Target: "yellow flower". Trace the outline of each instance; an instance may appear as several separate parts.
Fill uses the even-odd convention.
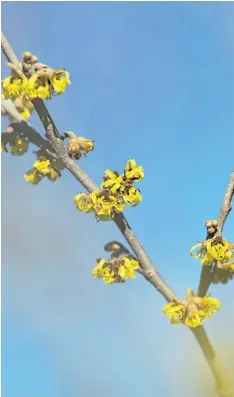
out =
[[[226,240],[222,238],[218,240],[217,241],[214,237],[213,239],[207,240],[206,245],[207,252],[215,259],[218,261],[222,262],[225,261],[225,262],[232,258],[233,254],[233,253],[229,248],[229,242]]]
[[[229,264],[231,265],[228,267],[228,270],[232,273],[234,273],[234,262]]]
[[[40,86],[36,89],[37,97],[41,98],[42,99],[51,99],[51,90],[49,84],[47,84],[49,83],[45,84],[45,86]]]
[[[123,196],[120,195],[116,197],[116,201],[114,205],[115,212],[118,213],[122,213],[124,211],[125,207],[125,202]]]
[[[121,278],[125,280],[125,279],[129,278],[133,279],[136,277],[134,271],[135,270],[139,268],[139,262],[135,260],[134,260],[126,257],[122,258],[120,267],[119,268],[118,273]]]
[[[52,168],[51,169],[49,174],[47,174],[48,179],[52,181],[56,181],[60,176],[60,175],[57,171]]]
[[[207,297],[200,298],[202,299],[201,303],[197,305],[199,310],[200,315],[203,317],[209,317],[214,313],[218,311],[221,305],[220,301],[218,299],[205,296]]]
[[[96,278],[103,278],[105,284],[114,282],[119,283],[123,283],[128,278],[132,279],[136,277],[133,271],[137,269],[139,265],[138,261],[131,259],[127,257],[122,258],[113,258],[109,260],[100,259],[96,266],[93,270],[92,275]]]
[[[133,187],[131,187],[128,192],[128,194],[124,194],[124,199],[127,204],[132,207],[134,207],[139,204],[142,201],[142,197],[139,190]]]
[[[87,212],[87,213],[92,211],[93,207],[92,196],[91,194],[81,193],[74,197],[74,200],[76,204],[76,208],[80,210],[80,211]]]
[[[50,160],[40,160],[40,159],[35,162],[34,161],[33,168],[37,170],[39,174],[46,175],[50,173],[51,169],[51,167]]]
[[[190,253],[193,258],[197,259],[201,259],[201,265],[211,265],[214,261],[218,261],[222,263],[228,262],[233,256],[233,245],[226,240],[221,237],[215,237],[204,242],[200,242],[191,248]],[[193,252],[196,251],[196,253]]]
[[[109,264],[107,260],[101,259],[92,272],[93,277],[98,278],[103,278],[103,280],[105,284],[114,282],[115,281],[114,274],[114,270],[112,269],[108,266]]]
[[[52,84],[55,91],[59,94],[63,93],[68,85],[72,84],[71,83],[69,79],[69,74],[68,72],[64,70],[63,72],[59,71],[55,72],[55,76],[52,79]]]
[[[76,133],[70,132],[66,132],[66,135],[71,138],[69,141],[67,148],[68,150],[68,154],[78,160],[81,158],[82,154],[86,155],[90,151],[94,150],[94,141],[88,139],[83,137],[79,137],[74,134]]]
[[[202,297],[204,298],[194,296],[189,299],[185,301],[176,302],[172,302],[163,307],[164,312],[168,317],[170,322],[174,324],[183,323],[189,327],[194,328],[201,325],[204,319],[209,317],[220,308],[220,302],[216,298],[206,297]]]
[[[40,76],[38,73],[34,73],[29,79],[27,82],[27,84],[24,88],[25,93],[29,98],[33,99],[38,97],[42,99],[51,99],[52,94],[52,90],[48,82],[43,82],[43,85],[40,80]]]
[[[22,93],[22,80],[18,78],[14,78],[13,76],[9,76],[2,81],[2,97],[5,99],[14,99],[17,97],[21,97]]]
[[[26,120],[30,118],[31,114],[29,110],[25,107],[24,106],[24,110],[20,112],[20,116]]]
[[[42,177],[36,170],[31,170],[26,173],[25,172],[24,179],[28,182],[36,185],[37,184],[41,181]]]
[[[187,314],[186,320],[185,321],[185,325],[189,326],[187,327],[195,328],[201,325],[202,325],[202,320],[197,309],[196,309],[189,311]]]
[[[99,220],[106,221],[113,219],[115,214],[114,210],[117,202],[116,198],[113,196],[104,197],[106,196],[97,197],[99,196],[97,194],[93,194],[92,199],[94,206],[94,211]]]
[[[136,181],[142,180],[144,177],[144,168],[141,166],[136,166],[136,161],[133,159],[130,160],[129,159],[125,168],[125,172],[124,172],[127,179],[131,180]]]
[[[107,263],[107,261],[103,259],[101,260],[100,261],[93,270],[92,272],[92,276],[96,278],[102,278],[103,266],[103,265]]]
[[[21,155],[28,151],[29,143],[28,139],[25,138],[21,136],[17,136],[14,142],[15,143],[10,144],[10,151],[12,155]]]
[[[37,89],[36,82],[37,76],[33,75],[32,75],[28,81],[24,88],[24,91],[27,96],[28,97],[32,99],[37,98]]]
[[[102,271],[102,277],[104,281],[105,284],[109,283],[113,283],[115,281],[114,274],[114,270],[113,270],[109,268],[104,268]]]
[[[111,192],[114,193],[119,189],[122,190],[124,190],[124,186],[122,184],[123,181],[122,176],[118,176],[110,170],[108,168],[105,172],[109,179],[105,180],[103,183],[103,187],[106,188],[110,188]]]
[[[164,306],[163,309],[164,313],[167,315],[170,322],[171,323],[176,324],[181,323],[185,314],[185,305],[177,303],[178,302],[171,302]]]

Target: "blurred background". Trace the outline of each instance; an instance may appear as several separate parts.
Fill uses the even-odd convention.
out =
[[[184,296],[186,287],[197,288],[200,274],[200,263],[189,256],[189,250],[197,241],[205,238],[204,221],[217,217],[233,165],[234,123],[233,103],[234,87],[234,4],[226,2],[197,3],[181,2],[138,2],[95,3],[63,2],[2,2],[2,29],[19,58],[26,49],[38,56],[39,61],[57,69],[67,67],[72,84],[64,94],[46,103],[60,132],[69,130],[96,141],[96,149],[79,163],[98,185],[106,168],[122,170],[130,157],[145,167],[145,179],[138,185],[143,195],[143,201],[136,209],[126,209],[126,215],[136,234],[163,276],[180,296]],[[161,310],[165,300],[140,276],[122,285],[106,285],[90,276],[97,257],[105,257],[104,244],[113,239],[124,240],[112,223],[96,223],[92,215],[77,212],[72,197],[85,189],[65,170],[56,184],[44,179],[37,187],[24,182],[24,173],[30,169],[35,159],[32,144],[29,152],[19,158],[2,153],[2,397],[9,397],[174,397],[185,395],[196,397],[214,396],[214,382],[203,356],[192,335],[185,327],[170,325]],[[211,287],[210,292],[222,302],[222,309],[206,322],[206,330],[229,371],[234,365],[234,341],[233,283]],[[233,241],[234,212],[226,223],[224,236]],[[45,135],[37,116],[33,115],[28,122]],[[9,74],[2,56],[2,79]],[[5,117],[2,122],[2,131],[7,127]]]

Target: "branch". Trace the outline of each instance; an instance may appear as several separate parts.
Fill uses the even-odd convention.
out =
[[[8,41],[4,35],[2,31],[1,33],[1,48],[4,54],[8,61],[9,62],[17,66],[19,66],[19,62],[13,50]]]
[[[225,193],[223,201],[221,207],[218,219],[218,223],[221,234],[222,233],[224,226],[225,223],[229,214],[232,209],[232,200],[234,193],[234,169],[233,169],[227,188]]]
[[[145,277],[164,297],[169,302],[175,299],[178,300],[176,295],[163,279],[158,272],[132,230],[125,217],[121,214],[115,216],[114,221],[117,226],[134,252],[139,262]],[[98,188],[85,172],[75,162],[75,161],[68,156],[67,151],[59,137],[60,135],[42,100],[36,100],[36,107],[34,102],[33,103],[37,112],[50,139],[55,152],[64,165],[89,192],[97,190]],[[216,381],[218,390],[220,397],[234,397],[233,392],[226,386],[226,382],[224,382],[223,372],[221,368],[218,364],[215,352],[207,336],[203,327],[198,327],[192,331],[202,350]],[[18,64],[18,60],[6,39],[2,34],[2,48],[4,53],[9,61],[15,64]]]
[[[54,128],[55,135],[60,138],[60,135],[55,125],[51,116],[42,99],[38,98],[36,98],[31,100],[38,115],[44,127],[46,133],[49,125],[50,124],[52,124]],[[1,48],[8,61],[9,62],[16,66],[20,67],[20,63],[13,50],[5,36],[1,31]]]
[[[138,260],[143,271],[145,277],[163,296],[168,302],[178,298],[172,290],[158,272],[135,235],[132,230],[126,219],[122,214],[115,215],[114,221],[117,226],[123,235],[135,254]],[[86,189],[87,191],[92,192],[98,190],[98,187],[84,171],[80,167],[75,161],[68,156],[67,150],[64,146],[63,142],[55,136],[52,124],[48,128],[47,132],[50,139],[55,152],[64,165]]]
[[[16,108],[14,104],[10,99],[6,100],[7,99],[2,99],[1,104],[5,109],[10,117],[18,122],[25,121],[20,115],[20,114]]]
[[[232,207],[232,200],[234,192],[234,169],[233,169],[223,200],[218,218],[218,230],[221,235],[228,216],[231,211]],[[199,285],[198,290],[198,295],[202,297],[204,297],[207,293],[211,284],[213,276],[213,272],[214,272],[216,266],[203,266],[201,272]]]

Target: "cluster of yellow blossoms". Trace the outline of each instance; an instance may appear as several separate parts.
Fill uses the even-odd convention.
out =
[[[24,153],[28,151],[29,146],[29,142],[28,139],[19,134],[15,134],[15,132],[13,137],[10,136],[10,132],[9,134],[9,139],[5,134],[5,138],[8,138],[8,139],[2,139],[1,146],[1,152],[4,152],[2,151],[8,152],[7,145],[8,143],[9,145],[9,151],[12,155],[17,156],[23,155]],[[8,127],[9,129],[11,128],[9,127]]]
[[[42,178],[46,176],[49,180],[54,181],[60,176],[60,172],[52,167],[50,160],[40,156],[38,160],[33,164],[33,169],[32,169],[25,174],[24,177],[26,181],[35,185],[39,183],[42,179]]]
[[[163,309],[164,313],[168,316],[169,321],[173,324],[177,324],[182,323],[191,328],[195,328],[202,325],[204,319],[209,317],[220,308],[220,302],[216,299],[208,296],[201,298],[190,294],[185,301],[177,301],[166,304]]]
[[[113,258],[109,260],[102,259],[98,259],[98,263],[92,272],[93,277],[98,278],[102,278],[105,284],[112,283],[123,283],[127,278],[133,279],[136,277],[134,271],[139,268],[139,262],[131,258],[126,256],[121,258]]]
[[[123,175],[119,175],[118,172],[107,169],[104,176],[103,181],[99,190],[92,193],[81,193],[75,196],[74,199],[77,209],[84,212],[94,212],[95,216],[97,220],[107,221],[114,218],[115,215],[123,212],[126,205],[133,207],[137,205],[143,200],[139,189],[132,186],[134,182],[144,179],[144,170],[142,166],[137,166],[135,160],[129,160],[124,170]]]
[[[68,131],[69,132],[65,132],[62,136],[62,139],[69,138],[69,142],[67,148],[69,157],[79,160],[82,156],[82,155],[87,156],[87,153],[94,150],[94,140],[91,140],[81,136],[77,136],[74,132]]]
[[[62,94],[70,83],[69,77],[69,73],[64,69],[58,70],[53,70],[45,65],[39,64],[35,68],[32,74],[26,77],[22,72],[18,71],[18,75],[12,75],[6,78],[2,82],[2,98],[7,99],[23,98],[30,99],[38,98],[45,99],[51,99],[52,96]]]
[[[212,272],[212,282],[216,284],[220,282],[224,284],[228,282],[228,280],[233,279],[234,275],[234,262],[229,261],[234,257],[234,244],[225,239],[222,236],[218,235],[216,237],[210,238],[203,242],[200,242],[191,248],[190,253],[193,258],[200,259],[202,265],[207,266],[212,266],[214,263],[215,265]]]
[[[207,240],[203,242],[200,242],[191,248],[190,253],[192,257],[196,259],[200,259],[202,265],[211,265],[214,261],[218,261],[222,263],[228,262],[234,255],[234,244],[226,240],[220,236],[218,236]],[[195,249],[198,251],[194,253]]]

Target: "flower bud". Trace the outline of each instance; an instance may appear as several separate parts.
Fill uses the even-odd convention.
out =
[[[208,234],[212,234],[211,235],[215,233],[216,231],[216,229],[212,227],[209,227],[207,228]]]
[[[23,62],[23,67],[24,71],[28,72],[31,68],[32,66],[32,64],[31,63],[27,63]]]
[[[29,51],[25,52],[24,51],[23,57],[23,61],[26,62],[31,60],[32,56],[31,52],[27,52]]]
[[[31,58],[31,63],[33,64],[37,62],[38,60],[38,58],[36,56],[32,55]]]

